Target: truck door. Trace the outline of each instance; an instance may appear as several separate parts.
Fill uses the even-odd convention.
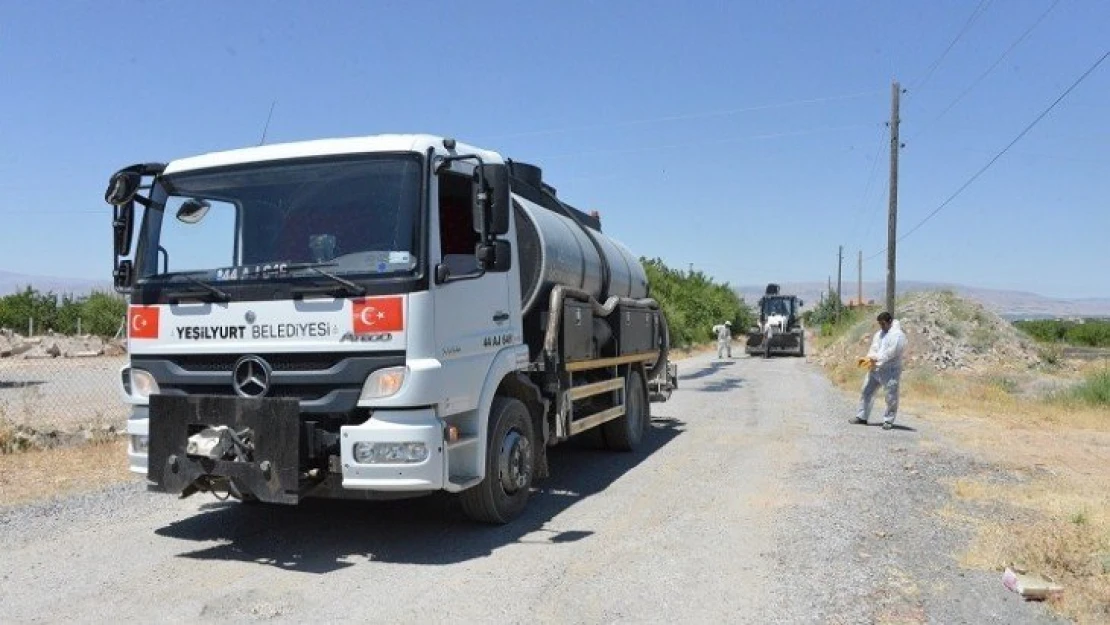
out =
[[[490,273],[470,279],[464,277],[478,272],[475,248],[480,236],[472,229],[471,176],[453,173],[445,173],[436,177],[438,205],[434,218],[438,225],[438,246],[433,245],[432,266],[443,262],[448,268],[448,281],[435,284],[435,332],[438,357],[451,372],[443,377],[449,388],[444,389],[449,414],[477,407],[479,393],[493,356],[515,336],[519,337],[518,323],[509,305],[509,280],[516,272]]]

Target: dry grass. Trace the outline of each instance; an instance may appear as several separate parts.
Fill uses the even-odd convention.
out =
[[[15,446],[15,438],[16,430],[14,425],[6,416],[5,405],[0,402],[0,453],[6,453]]]
[[[1001,483],[972,478],[957,480],[950,486],[957,499],[967,502],[999,502],[1036,521],[975,517],[969,518],[977,529],[976,538],[961,559],[966,566],[990,570],[1014,561],[1036,572],[1050,576],[1065,586],[1065,593],[1053,602],[1057,610],[1080,623],[1104,623],[1110,619],[1110,575],[1104,574],[1095,554],[1110,551],[1110,408],[1031,397],[1020,392],[1024,380],[1008,371],[977,375],[921,372],[906,376],[903,394],[907,411],[938,424],[958,444],[991,461],[1017,479],[1017,483]]]
[[[1004,565],[1015,563],[1032,571],[1050,576],[1064,587],[1064,593],[1053,600],[1054,607],[1063,614],[1081,623],[1104,623],[1110,621],[1110,574],[1105,573],[1101,557],[1110,551],[1110,493],[1108,480],[1101,483],[1079,482],[1066,478],[1037,479],[1022,485],[1002,485],[967,478],[956,481],[951,487],[959,500],[974,502],[1000,502],[1034,513],[1035,521],[987,519],[964,515],[949,510],[943,515],[971,523],[976,530],[975,538],[960,563],[971,568],[1000,570]]]
[[[78,446],[29,451],[23,453],[0,455],[0,507],[18,505],[96,489],[131,479],[126,464],[126,440],[117,440]]]
[[[921,369],[905,371],[901,387],[901,404],[903,411],[927,417],[966,416],[984,417],[1007,427],[1026,428],[1050,427],[1054,430],[1059,427],[1110,432],[1110,406],[1067,400],[1068,392],[1039,394],[1028,389],[1040,386],[1061,388],[1076,385],[1105,368],[1104,364],[1094,363],[1056,372],[1026,371],[1002,368],[980,372],[940,371]],[[826,372],[833,382],[845,390],[858,391],[865,373],[853,363],[837,363],[826,367]]]

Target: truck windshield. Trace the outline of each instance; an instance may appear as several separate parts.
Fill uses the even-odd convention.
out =
[[[276,162],[164,175],[152,191],[152,205],[144,217],[137,261],[139,277],[148,281],[180,277],[210,281],[249,280],[320,275],[312,267],[325,267],[330,274],[359,274],[358,279],[413,273],[418,263],[421,166],[418,155],[387,155]]]

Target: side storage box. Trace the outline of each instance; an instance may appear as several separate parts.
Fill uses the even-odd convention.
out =
[[[659,328],[658,311],[646,308],[619,307],[614,317],[612,325],[620,354],[627,354],[652,351],[658,347]]]
[[[562,331],[562,352],[565,363],[596,358],[593,333],[593,310],[590,304],[567,299],[564,301]]]

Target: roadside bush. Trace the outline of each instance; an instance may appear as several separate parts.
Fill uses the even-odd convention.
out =
[[[1058,320],[1040,320],[1018,321],[1014,322],[1015,327],[1029,335],[1037,341],[1045,343],[1063,343],[1076,346],[1091,347],[1110,347],[1110,320],[1089,319],[1082,322]]]
[[[1063,357],[1063,352],[1061,348],[1055,345],[1048,345],[1040,348],[1038,351],[1039,356],[1043,363],[1049,366],[1054,367],[1058,366],[1061,364]]]
[[[673,346],[680,347],[713,340],[712,326],[731,320],[734,337],[742,336],[754,322],[754,314],[739,295],[726,283],[718,283],[700,271],[684,272],[667,267],[661,259],[641,259],[650,284],[650,295],[658,301],[667,319]]]
[[[1092,405],[1101,406],[1110,405],[1110,368],[1105,368],[1089,374],[1083,382],[1071,390],[1072,396],[1079,401]]]
[[[1088,374],[1083,381],[1071,387],[1053,394],[1051,398],[1057,402],[1066,403],[1079,403],[1094,406],[1110,406],[1110,366],[1094,371]]]

